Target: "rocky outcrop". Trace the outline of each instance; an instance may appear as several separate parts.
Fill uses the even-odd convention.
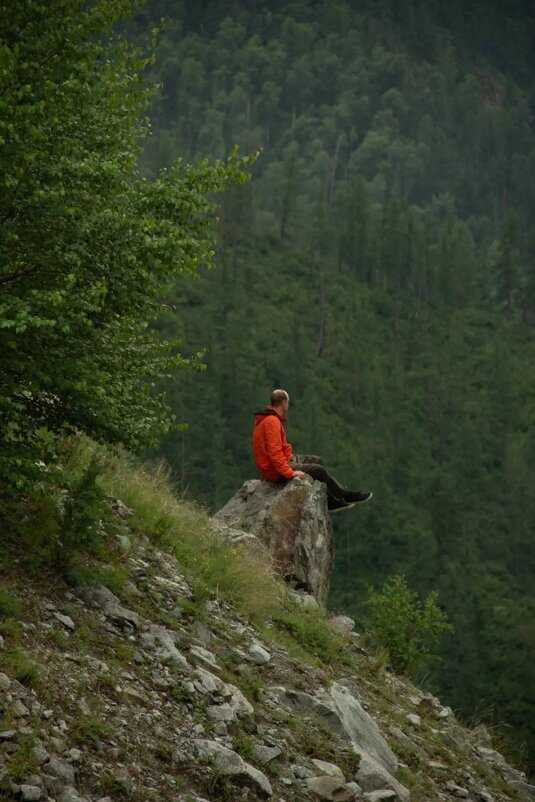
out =
[[[229,777],[240,783],[247,784],[264,797],[271,797],[273,793],[271,785],[267,777],[260,770],[256,769],[245,761],[235,752],[223,746],[217,742],[205,739],[200,739],[195,742],[195,748],[199,757],[209,760],[223,777]]]
[[[459,802],[514,802],[535,800],[535,787],[495,749],[489,733],[481,725],[473,732],[461,726],[451,710],[407,681],[377,666],[351,635],[351,620],[333,620],[333,631],[342,631],[346,660],[319,667],[294,657],[266,627],[260,631],[218,595],[195,600],[194,587],[175,557],[132,535],[133,552],[122,563],[128,578],[115,594],[99,585],[73,589],[61,583],[35,583],[23,573],[12,591],[27,603],[17,626],[3,625],[0,640],[0,798],[17,802],[107,802],[124,799],[152,802],[264,802]]]
[[[410,793],[394,777],[399,763],[394,753],[387,743],[374,720],[363,708],[356,696],[346,687],[338,683],[333,683],[328,689],[314,696],[300,691],[279,688],[274,690],[278,703],[306,715],[314,715],[330,730],[335,734],[349,739],[353,747],[360,757],[357,779],[359,784],[364,791],[373,791],[387,789],[392,790],[402,802],[407,802]]]
[[[257,480],[249,480],[212,519],[216,528],[234,542],[246,542],[252,534],[270,553],[275,569],[298,587],[310,592],[322,605],[326,601],[333,562],[334,552],[332,523],[327,509],[325,485],[308,478],[304,479],[296,478],[283,485]],[[227,527],[226,533],[221,527]]]

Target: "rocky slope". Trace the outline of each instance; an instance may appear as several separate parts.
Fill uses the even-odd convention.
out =
[[[128,532],[128,511],[119,503],[115,508],[123,518],[117,544],[122,553],[123,580],[116,592],[96,583],[71,589],[58,578],[47,574],[34,583],[10,565],[9,587],[23,605],[17,622],[3,627],[0,654],[0,799],[57,802],[109,802],[122,799],[185,802],[270,799],[280,802],[411,800],[415,802],[464,799],[487,802],[535,798],[535,789],[494,750],[486,729],[465,730],[438,700],[380,666],[375,658],[367,654],[349,618],[332,618],[330,624],[340,643],[340,657],[330,665],[273,637],[272,626],[259,631],[218,596],[197,599],[177,558]],[[296,613],[315,604],[313,597],[291,591]]]

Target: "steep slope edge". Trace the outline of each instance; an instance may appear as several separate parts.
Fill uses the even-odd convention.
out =
[[[332,637],[338,639],[338,657],[328,665],[319,648],[306,650],[290,635],[284,648],[276,620],[259,630],[219,596],[202,597],[175,557],[130,530],[126,506],[116,502],[122,533],[114,536],[123,552],[123,579],[115,591],[96,583],[69,589],[59,578],[45,575],[33,580],[11,566],[6,584],[23,605],[16,624],[3,622],[0,656],[0,696],[3,720],[0,729],[0,773],[4,799],[69,802],[123,799],[192,802],[221,799],[330,800],[485,800],[535,799],[535,789],[493,749],[485,729],[468,732],[438,700],[379,667],[360,645],[358,634],[338,635],[332,622]],[[290,600],[285,603],[306,628],[308,612]],[[235,560],[243,559],[243,546],[227,547]]]

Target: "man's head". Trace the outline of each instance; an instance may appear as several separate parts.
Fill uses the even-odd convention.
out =
[[[290,400],[289,395],[285,390],[281,389],[274,389],[271,394],[270,404],[276,409],[281,411],[285,414],[287,412],[290,404]]]

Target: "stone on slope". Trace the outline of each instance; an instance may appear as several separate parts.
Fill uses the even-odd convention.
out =
[[[225,524],[256,536],[272,555],[274,566],[279,573],[311,592],[320,603],[324,604],[327,597],[334,553],[333,528],[327,508],[325,485],[308,477],[304,479],[296,478],[283,485],[257,480],[248,480],[242,487],[213,518],[216,529],[219,524]]]
[[[146,649],[153,651],[157,659],[164,664],[172,663],[178,665],[183,671],[187,672],[190,670],[189,665],[186,659],[179,651],[176,647],[173,638],[173,632],[160,625],[153,624],[143,634],[141,638],[141,645]]]
[[[74,787],[69,787],[64,790],[59,799],[59,802],[88,802],[86,798],[79,795]]]
[[[362,754],[357,774],[357,780],[362,789],[367,792],[383,790],[386,789],[394,791],[401,802],[408,802],[410,795],[409,791],[397,780],[381,765],[370,756]]]
[[[79,595],[87,602],[93,603],[100,607],[106,617],[110,618],[118,624],[136,627],[138,626],[138,614],[122,606],[119,599],[107,587],[100,585],[87,585],[79,589]]]
[[[203,739],[193,742],[198,755],[213,762],[218,772],[239,782],[245,783],[266,797],[271,797],[273,793],[271,785],[266,776],[259,770],[247,763],[235,752],[214,741]]]
[[[333,777],[345,782],[344,774],[340,768],[336,765],[313,757],[311,761],[319,771],[328,776]]]
[[[519,798],[525,802],[535,802],[535,786],[530,784],[523,779],[509,779],[508,781],[511,786],[515,789],[517,793]]]
[[[25,784],[21,784],[19,792],[23,801],[24,802],[39,802],[42,798],[42,793],[41,789],[37,786]]]
[[[68,763],[55,757],[51,757],[46,767],[47,773],[57,778],[65,783],[65,784],[74,785],[75,781],[75,769]]]
[[[321,777],[313,777],[306,780],[306,784],[308,788],[313,794],[326,802],[352,802],[355,798],[353,791],[347,788],[343,780],[341,781],[337,778],[330,776],[323,776]]]
[[[59,622],[65,626],[68,630],[73,631],[75,630],[75,625],[71,617],[67,615],[62,614],[58,612],[54,612],[53,615]]]
[[[272,747],[261,744],[254,745],[254,750],[257,760],[264,765],[266,765],[281,755],[282,753],[281,749],[277,747]]]
[[[221,680],[222,679],[199,667],[194,670],[198,683],[204,692],[212,695],[216,694],[223,698],[225,704],[214,705],[208,709],[212,709],[211,717],[215,720],[221,720],[234,721],[237,717],[252,716],[254,713],[254,708],[244,695],[241,690],[231,683],[226,683]],[[215,708],[222,708],[220,713],[215,712]]]
[[[343,635],[347,635],[355,630],[355,621],[347,615],[343,615],[330,616],[329,622],[333,629]]]
[[[297,709],[305,714],[318,716],[330,730],[349,739],[360,753],[369,754],[391,774],[397,770],[397,758],[386,742],[373,718],[368,714],[350,691],[339,683],[333,683],[330,688],[317,696],[312,696],[303,692],[281,688],[274,689],[280,704]]]
[[[270,556],[268,550],[254,534],[230,526],[212,517],[212,528],[222,538],[234,546],[242,545],[255,552],[261,556],[269,560]]]
[[[252,661],[258,665],[264,665],[268,663],[271,659],[271,655],[258,641],[254,641],[248,648],[248,654]]]

